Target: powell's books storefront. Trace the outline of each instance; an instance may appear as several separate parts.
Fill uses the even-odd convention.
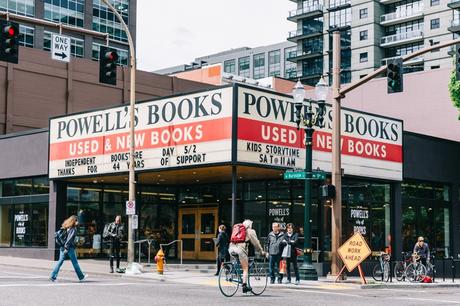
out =
[[[238,84],[201,92],[138,103],[136,114],[136,150],[138,239],[152,238],[154,247],[178,239],[183,240],[184,256],[189,259],[214,259],[213,239],[219,224],[251,218],[259,235],[265,238],[273,221],[294,223],[302,235],[304,203],[303,181],[285,181],[282,174],[287,170],[302,169],[305,163],[304,132],[296,129],[294,108],[291,97]],[[390,247],[394,252],[411,248],[417,235],[425,235],[429,244],[439,252],[450,254],[453,245],[452,204],[458,204],[458,182],[449,176],[453,167],[445,167],[446,162],[452,162],[459,144],[404,132],[401,120],[345,109],[342,114],[343,214],[343,237],[347,237],[355,231],[362,232],[375,252]],[[52,233],[66,215],[77,214],[79,221],[78,252],[81,257],[103,256],[104,244],[100,242],[103,226],[118,214],[125,215],[125,202],[127,198],[127,183],[129,130],[127,106],[122,106],[50,119],[48,156],[36,156],[48,160],[49,185],[46,176],[2,181],[0,213],[1,246],[8,248],[53,248]],[[331,205],[329,199],[319,197],[319,186],[328,183],[328,179],[314,183],[312,208],[313,242],[318,262],[329,261]],[[327,172],[331,171],[331,110],[328,105],[325,127],[316,131],[314,137],[313,167]],[[177,249],[173,245],[168,254],[175,257]],[[437,151],[437,158],[429,157],[431,151]]]

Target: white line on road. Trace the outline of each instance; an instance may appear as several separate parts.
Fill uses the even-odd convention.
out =
[[[460,301],[443,300],[437,299],[418,298],[404,297],[390,297],[390,299],[405,300],[419,301],[428,302],[447,303],[456,304],[460,304]]]
[[[65,286],[128,286],[132,285],[139,286],[152,286],[152,284],[150,283],[101,283],[85,282],[79,283],[81,282],[78,282],[74,283],[57,283],[35,284],[37,283],[27,284],[23,283],[17,284],[0,284],[0,287],[25,287],[23,286],[32,287],[44,287]]]
[[[300,293],[314,293],[330,295],[336,295],[352,297],[357,297],[361,298],[365,297],[364,295],[360,295],[345,293],[334,292],[323,290],[319,290],[303,289],[291,289],[287,288],[289,289],[280,289],[282,290],[299,292]]]

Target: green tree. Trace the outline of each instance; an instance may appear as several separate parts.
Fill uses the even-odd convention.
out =
[[[460,82],[456,80],[456,74],[454,70],[451,75],[450,81],[448,85],[448,87],[451,99],[454,105],[459,111],[458,120],[460,120]]]

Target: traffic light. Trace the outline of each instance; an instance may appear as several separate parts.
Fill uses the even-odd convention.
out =
[[[19,24],[15,22],[11,22],[6,20],[0,20],[1,31],[0,54],[0,60],[13,63],[18,63],[19,48],[18,44],[19,28]]]
[[[395,93],[402,92],[403,90],[403,63],[401,58],[395,58],[397,59],[388,60],[387,63],[387,77],[388,93]]]
[[[99,79],[101,83],[116,85],[117,73],[117,65],[118,55],[116,51],[110,48],[105,46],[100,46],[100,77]]]
[[[460,44],[457,44],[455,47],[455,52],[456,52],[455,56],[455,60],[456,64],[455,63],[456,73],[456,80],[459,81],[460,81]]]

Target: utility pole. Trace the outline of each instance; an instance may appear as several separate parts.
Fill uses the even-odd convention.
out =
[[[107,0],[102,0],[114,14],[122,25],[127,35],[130,52],[130,68],[131,72],[130,77],[130,129],[129,133],[130,137],[129,166],[129,201],[135,202],[135,160],[135,102],[136,84],[135,80],[136,72],[135,50],[133,40],[128,27],[119,13]],[[134,261],[134,240],[133,219],[133,215],[129,215],[128,224],[128,242],[127,263],[128,265],[126,273],[133,273],[132,265]]]
[[[341,244],[342,222],[342,205],[341,196],[342,184],[341,161],[341,108],[340,85],[340,69],[341,61],[340,38],[340,31],[333,31],[333,50],[332,54],[333,58],[332,75],[333,80],[332,85],[333,100],[332,105],[333,120],[332,135],[332,183],[336,189],[336,195],[332,202],[331,217],[331,275],[335,277],[339,273],[341,266],[337,251]]]

